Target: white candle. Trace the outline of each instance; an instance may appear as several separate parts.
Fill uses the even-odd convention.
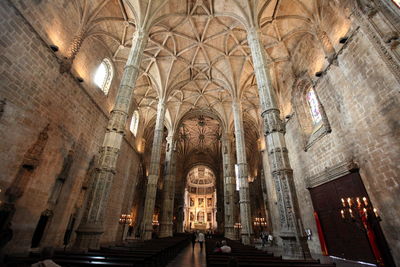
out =
[[[368,206],[368,201],[366,197],[363,197],[363,201],[365,206]]]
[[[353,212],[351,208],[349,208],[349,212],[352,218],[354,218]]]
[[[373,210],[376,217],[378,218],[379,216],[376,208],[373,209]]]

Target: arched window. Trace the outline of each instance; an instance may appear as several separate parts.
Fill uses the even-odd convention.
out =
[[[139,114],[137,110],[133,113],[130,126],[130,131],[136,136],[138,128],[139,122]]]
[[[314,126],[320,124],[322,121],[322,116],[319,107],[319,103],[314,91],[311,87],[308,91],[306,96],[309,107],[309,108]]]
[[[298,77],[293,85],[292,101],[297,120],[298,120],[304,145],[304,150],[306,151],[315,143],[327,134],[331,132],[331,127],[324,109],[323,104],[319,101],[318,93],[313,86],[312,81],[308,74],[309,73],[303,73]]]
[[[105,58],[100,65],[97,70],[94,77],[94,83],[103,91],[105,95],[107,95],[110,87],[113,76],[113,70],[112,65],[109,59]]]

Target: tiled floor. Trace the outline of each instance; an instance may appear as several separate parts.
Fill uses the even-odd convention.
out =
[[[190,244],[179,253],[175,259],[170,262],[167,266],[168,267],[206,267],[206,255],[204,246],[202,251],[201,249],[200,251],[200,247],[198,243],[196,243],[194,251],[192,248],[192,245]]]

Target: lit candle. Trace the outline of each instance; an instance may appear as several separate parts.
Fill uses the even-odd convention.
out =
[[[345,207],[346,206],[344,198],[341,198],[342,206]]]
[[[366,218],[368,217],[367,211],[366,208],[363,208],[363,211]]]
[[[345,219],[344,210],[342,208],[341,213],[342,220],[343,219]]]
[[[363,197],[363,201],[365,206],[368,206],[368,201],[366,197]]]
[[[349,211],[351,218],[354,218],[353,212],[351,208],[349,208]]]
[[[348,202],[350,208],[352,205],[351,198],[347,198],[347,202]]]
[[[357,204],[357,206],[360,207],[361,206],[361,202],[359,197],[356,198]]]
[[[378,218],[379,216],[376,208],[373,209],[373,210],[376,217]]]

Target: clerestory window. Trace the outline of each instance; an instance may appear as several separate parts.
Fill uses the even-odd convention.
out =
[[[99,66],[95,74],[94,78],[94,82],[103,92],[106,96],[108,94],[111,83],[113,76],[113,70],[111,62],[109,59],[105,58]]]

